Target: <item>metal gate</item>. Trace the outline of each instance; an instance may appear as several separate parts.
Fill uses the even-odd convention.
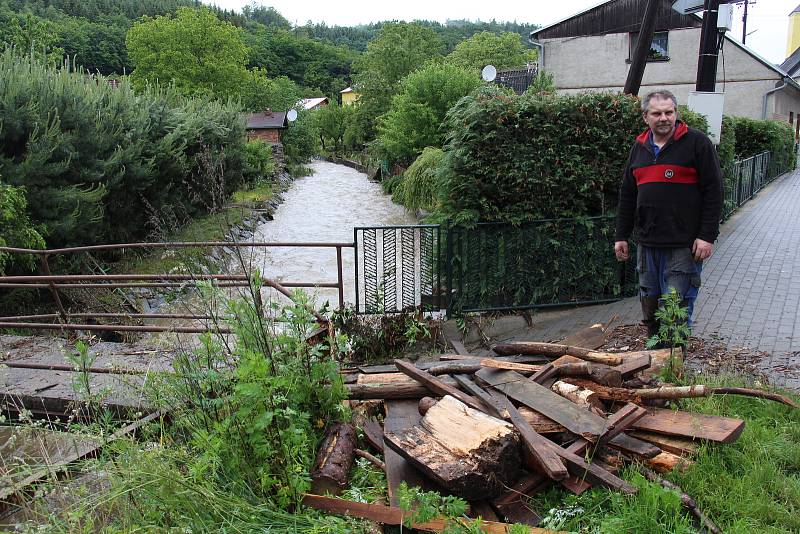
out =
[[[355,287],[356,309],[358,313],[393,313],[419,307],[429,311],[442,309],[444,303],[442,285],[441,230],[440,225],[409,225],[405,226],[360,227],[354,228],[355,257]]]

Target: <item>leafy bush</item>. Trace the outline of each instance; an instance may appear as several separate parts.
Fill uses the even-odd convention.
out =
[[[441,149],[433,147],[426,147],[421,154],[404,173],[404,177],[392,196],[392,200],[411,210],[422,209],[428,211],[435,211],[439,205],[439,197],[441,186],[441,169],[444,155]]]
[[[314,156],[318,154],[320,150],[318,129],[310,113],[304,110],[299,110],[297,119],[293,122],[289,124],[282,137],[285,153],[289,164],[297,165],[307,163]]]
[[[444,212],[452,216],[455,222],[486,221],[518,222],[548,218],[604,215],[616,207],[618,189],[630,148],[636,136],[644,130],[639,99],[616,93],[587,93],[568,95],[528,92],[520,97],[498,86],[485,86],[455,105],[446,118],[447,142],[445,149],[447,168],[443,206]],[[704,118],[683,108],[683,117],[689,126],[706,129]]]
[[[250,171],[253,175],[252,183],[262,179],[271,177],[275,171],[275,162],[271,145],[260,139],[255,139],[247,142],[245,147],[247,162]]]
[[[185,99],[172,90],[155,88],[136,95],[125,80],[114,89],[100,76],[89,76],[73,68],[56,69],[41,61],[16,55],[10,50],[0,54],[0,167],[11,186],[25,186],[31,222],[45,229],[47,243],[51,247],[131,240],[147,236],[153,218],[168,212],[179,221],[213,209],[243,181],[246,162],[244,125],[236,106],[208,99]]]
[[[27,202],[23,189],[9,186],[0,182],[0,246],[36,249],[45,248],[44,240],[31,222],[27,214]],[[14,259],[10,254],[0,251],[0,275],[4,274],[6,268]],[[22,259],[25,267],[32,267],[34,258],[30,257]]]
[[[794,148],[794,135],[790,125],[783,122],[768,120],[757,120],[740,117],[732,117],[731,119],[735,134],[736,143],[735,148],[736,157],[740,159],[748,158],[764,151],[771,151],[770,166],[783,171],[795,169],[796,160]]]
[[[399,91],[392,101],[390,110],[380,120],[378,142],[381,150],[390,161],[406,164],[413,160],[426,146],[440,147],[445,140],[440,128],[447,112],[459,99],[467,95],[480,84],[480,79],[475,72],[451,65],[431,64],[404,77]]]
[[[512,32],[495,33],[487,31],[483,31],[474,35],[458,44],[455,48],[446,58],[447,62],[467,69],[480,70],[485,66],[491,64],[499,70],[524,67],[526,63],[535,61],[537,57],[537,51],[523,46],[520,34]]]

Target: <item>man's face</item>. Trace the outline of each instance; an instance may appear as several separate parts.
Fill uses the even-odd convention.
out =
[[[654,134],[660,137],[666,137],[670,135],[674,129],[677,118],[677,114],[674,103],[671,99],[664,99],[652,98],[649,102],[648,109],[643,114],[644,120]]]

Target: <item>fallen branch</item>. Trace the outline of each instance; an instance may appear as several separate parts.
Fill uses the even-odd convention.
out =
[[[382,471],[386,470],[385,469],[385,463],[373,455],[363,450],[359,449],[354,449],[354,455],[365,459],[372,463],[373,465]]]
[[[663,487],[678,493],[681,500],[682,505],[690,511],[697,518],[707,531],[713,534],[721,534],[721,531],[712,520],[701,511],[692,497],[685,493],[680,487],[669,481],[663,479],[654,472],[646,467],[640,466],[641,473],[651,481],[659,484]]]

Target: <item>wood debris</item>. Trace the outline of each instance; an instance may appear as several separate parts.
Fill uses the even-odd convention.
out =
[[[703,443],[729,444],[737,440],[746,424],[743,420],[684,411],[663,406],[678,399],[719,394],[739,394],[794,405],[790,399],[771,393],[746,389],[708,387],[704,385],[681,387],[656,382],[651,375],[651,367],[672,358],[670,349],[606,352],[596,350],[607,339],[607,332],[599,324],[569,337],[564,344],[529,342],[496,344],[494,357],[480,357],[463,353],[446,355],[439,361],[419,365],[398,359],[391,365],[360,367],[348,386],[352,403],[381,401],[384,409],[383,429],[374,417],[361,416],[357,422],[364,436],[363,444],[384,455],[391,508],[398,506],[397,489],[401,483],[462,497],[470,501],[474,516],[500,520],[485,531],[505,532],[503,521],[537,526],[540,515],[528,505],[528,497],[557,484],[577,494],[597,484],[631,495],[637,489],[616,475],[625,461],[639,464],[649,478],[660,481],[657,474],[690,468],[693,455]],[[325,503],[326,509],[359,510],[381,523],[369,505]],[[381,516],[397,522],[403,514],[395,508],[380,509]],[[692,510],[710,531],[713,524],[698,510]],[[676,487],[683,501],[690,510],[694,502]],[[320,505],[319,497],[309,496],[310,501]]]

